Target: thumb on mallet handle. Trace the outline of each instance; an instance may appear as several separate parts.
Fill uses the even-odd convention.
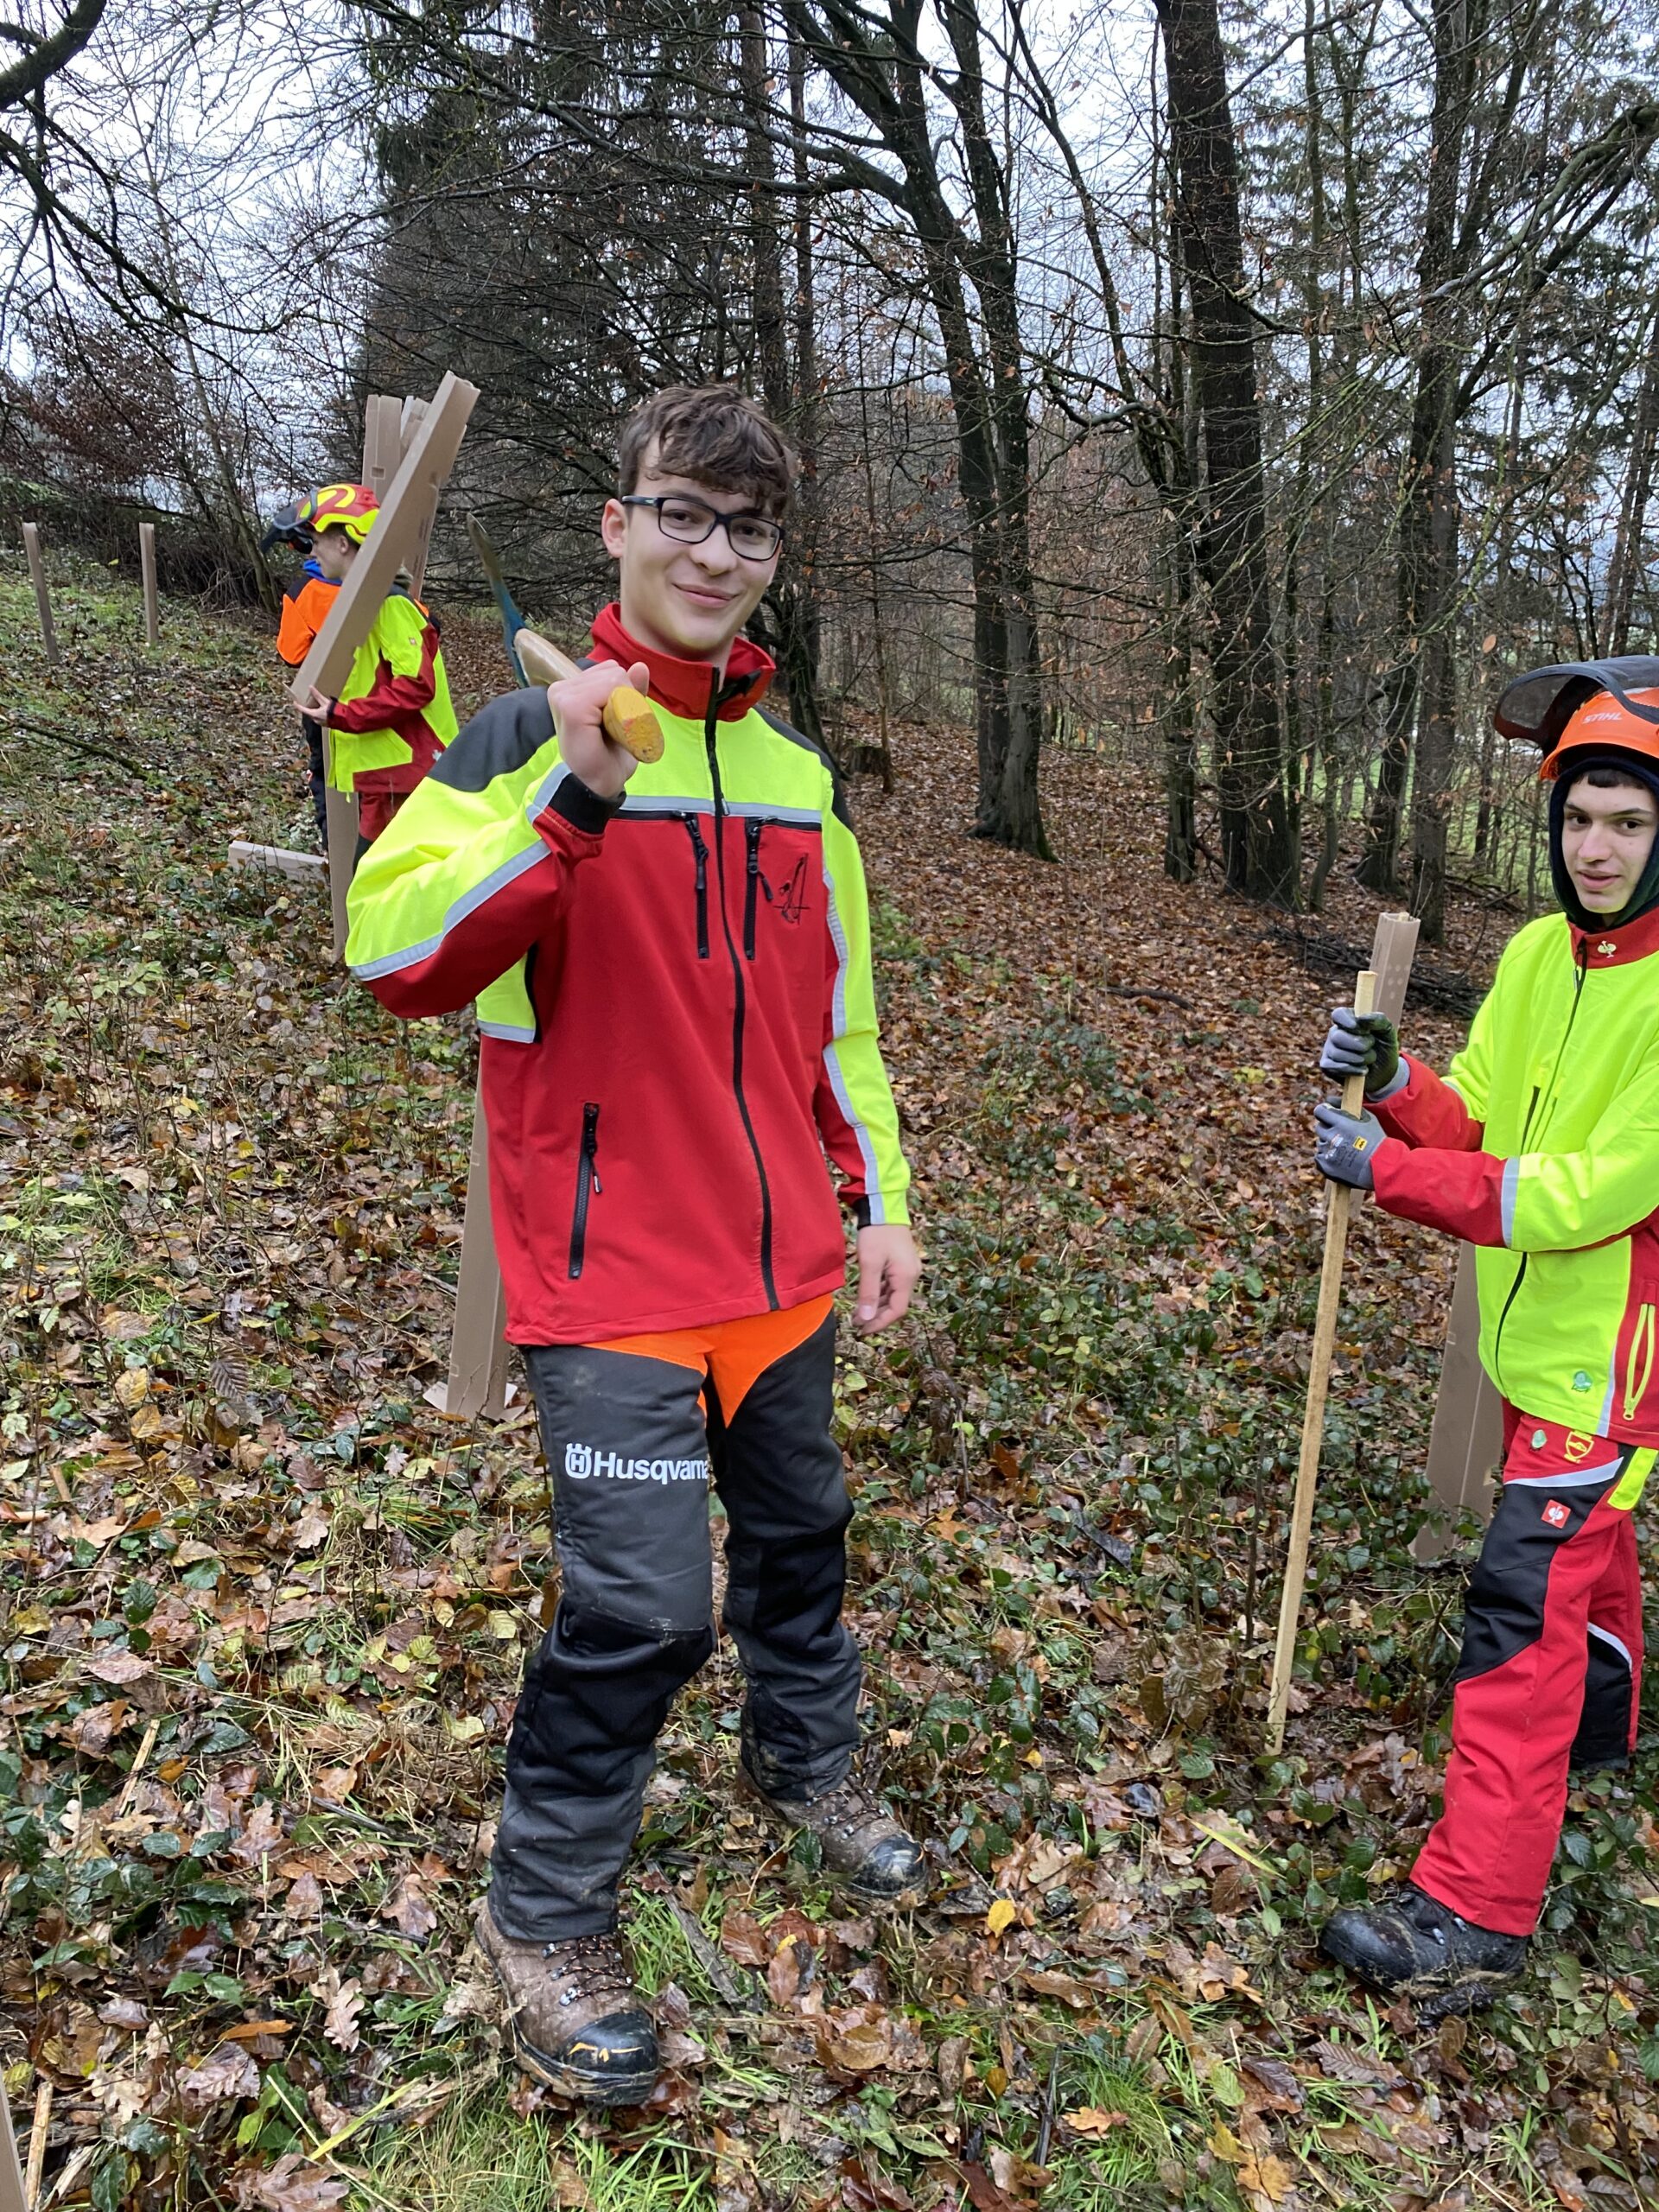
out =
[[[612,692],[603,709],[602,721],[606,736],[644,764],[654,762],[664,755],[664,739],[654,709],[649,700],[631,685],[624,683]],[[579,675],[579,665],[539,633],[524,626],[514,635],[513,645],[524,673],[533,683],[549,684]]]

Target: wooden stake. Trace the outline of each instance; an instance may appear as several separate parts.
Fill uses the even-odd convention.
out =
[[[22,527],[22,538],[35,597],[48,665],[54,669],[61,665],[61,656],[56,638],[46,577],[41,551],[38,527],[35,523],[24,523]]]
[[[440,1408],[453,1416],[500,1418],[505,1410],[507,1347],[505,1337],[505,1295],[494,1244],[489,1191],[487,1132],[480,1086],[475,1100],[455,1311],[447,1383],[427,1394]]]
[[[10,2108],[9,2098],[0,2093],[0,2212],[28,2212],[23,2167],[19,2156]]]
[[[23,2190],[28,2212],[35,2212],[40,2202],[45,2161],[48,2145],[51,2111],[54,2100],[54,2085],[49,2076],[42,2075],[38,2084]]]
[[[1268,1738],[1269,1750],[1276,1755],[1283,1745],[1301,1599],[1303,1593],[1352,1198],[1351,1187],[1332,1181],[1328,1188],[1326,1231],[1318,1307],[1311,1351],[1307,1394],[1269,1696]],[[1371,966],[1357,976],[1353,1003],[1357,1013],[1383,1012],[1397,1025],[1401,1016],[1419,931],[1417,918],[1403,914],[1385,914],[1377,920]],[[1343,1110],[1354,1115],[1364,1111],[1363,1074],[1344,1084]]]
[[[146,644],[151,649],[159,645],[160,639],[155,524],[142,521],[139,525],[140,549]]]

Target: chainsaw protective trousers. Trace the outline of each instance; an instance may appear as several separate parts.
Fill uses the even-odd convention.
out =
[[[674,1697],[715,1649],[709,1489],[711,1479],[728,1522],[723,1617],[747,1682],[741,1732],[745,1764],[770,1794],[813,1796],[844,1780],[856,1745],[861,1660],[841,1617],[849,1507],[840,1449],[830,1434],[835,1322],[827,1295],[779,1313],[600,1344],[537,1346],[524,1351],[551,1479],[562,1583],[555,1621],[528,1668],[508,1745],[505,1801],[493,1866],[491,1912],[505,1936],[543,1943],[612,1927],[619,1879],[638,1828],[658,1736]]]

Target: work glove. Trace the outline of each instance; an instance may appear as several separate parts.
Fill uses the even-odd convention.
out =
[[[1358,1014],[1351,1006],[1335,1007],[1319,1063],[1322,1073],[1342,1083],[1357,1074],[1364,1075],[1366,1098],[1373,1100],[1388,1096],[1409,1078],[1402,1072],[1398,1036],[1389,1017],[1378,1013]]]
[[[1365,1191],[1374,1187],[1373,1161],[1377,1149],[1385,1140],[1385,1133],[1376,1118],[1369,1113],[1351,1116],[1338,1105],[1326,1101],[1316,1107],[1315,1162],[1326,1178]]]

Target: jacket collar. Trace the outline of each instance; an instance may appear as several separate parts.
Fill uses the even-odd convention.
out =
[[[1574,959],[1591,969],[1624,966],[1659,953],[1659,909],[1656,907],[1622,926],[1586,931],[1570,922]]]
[[[708,715],[715,672],[709,664],[677,658],[639,644],[623,627],[618,603],[612,602],[595,617],[590,632],[596,655],[626,664],[643,661],[650,671],[650,696],[675,715],[701,722]],[[737,720],[756,705],[766,691],[776,668],[772,658],[746,637],[739,635],[731,646],[717,709],[721,720]]]

